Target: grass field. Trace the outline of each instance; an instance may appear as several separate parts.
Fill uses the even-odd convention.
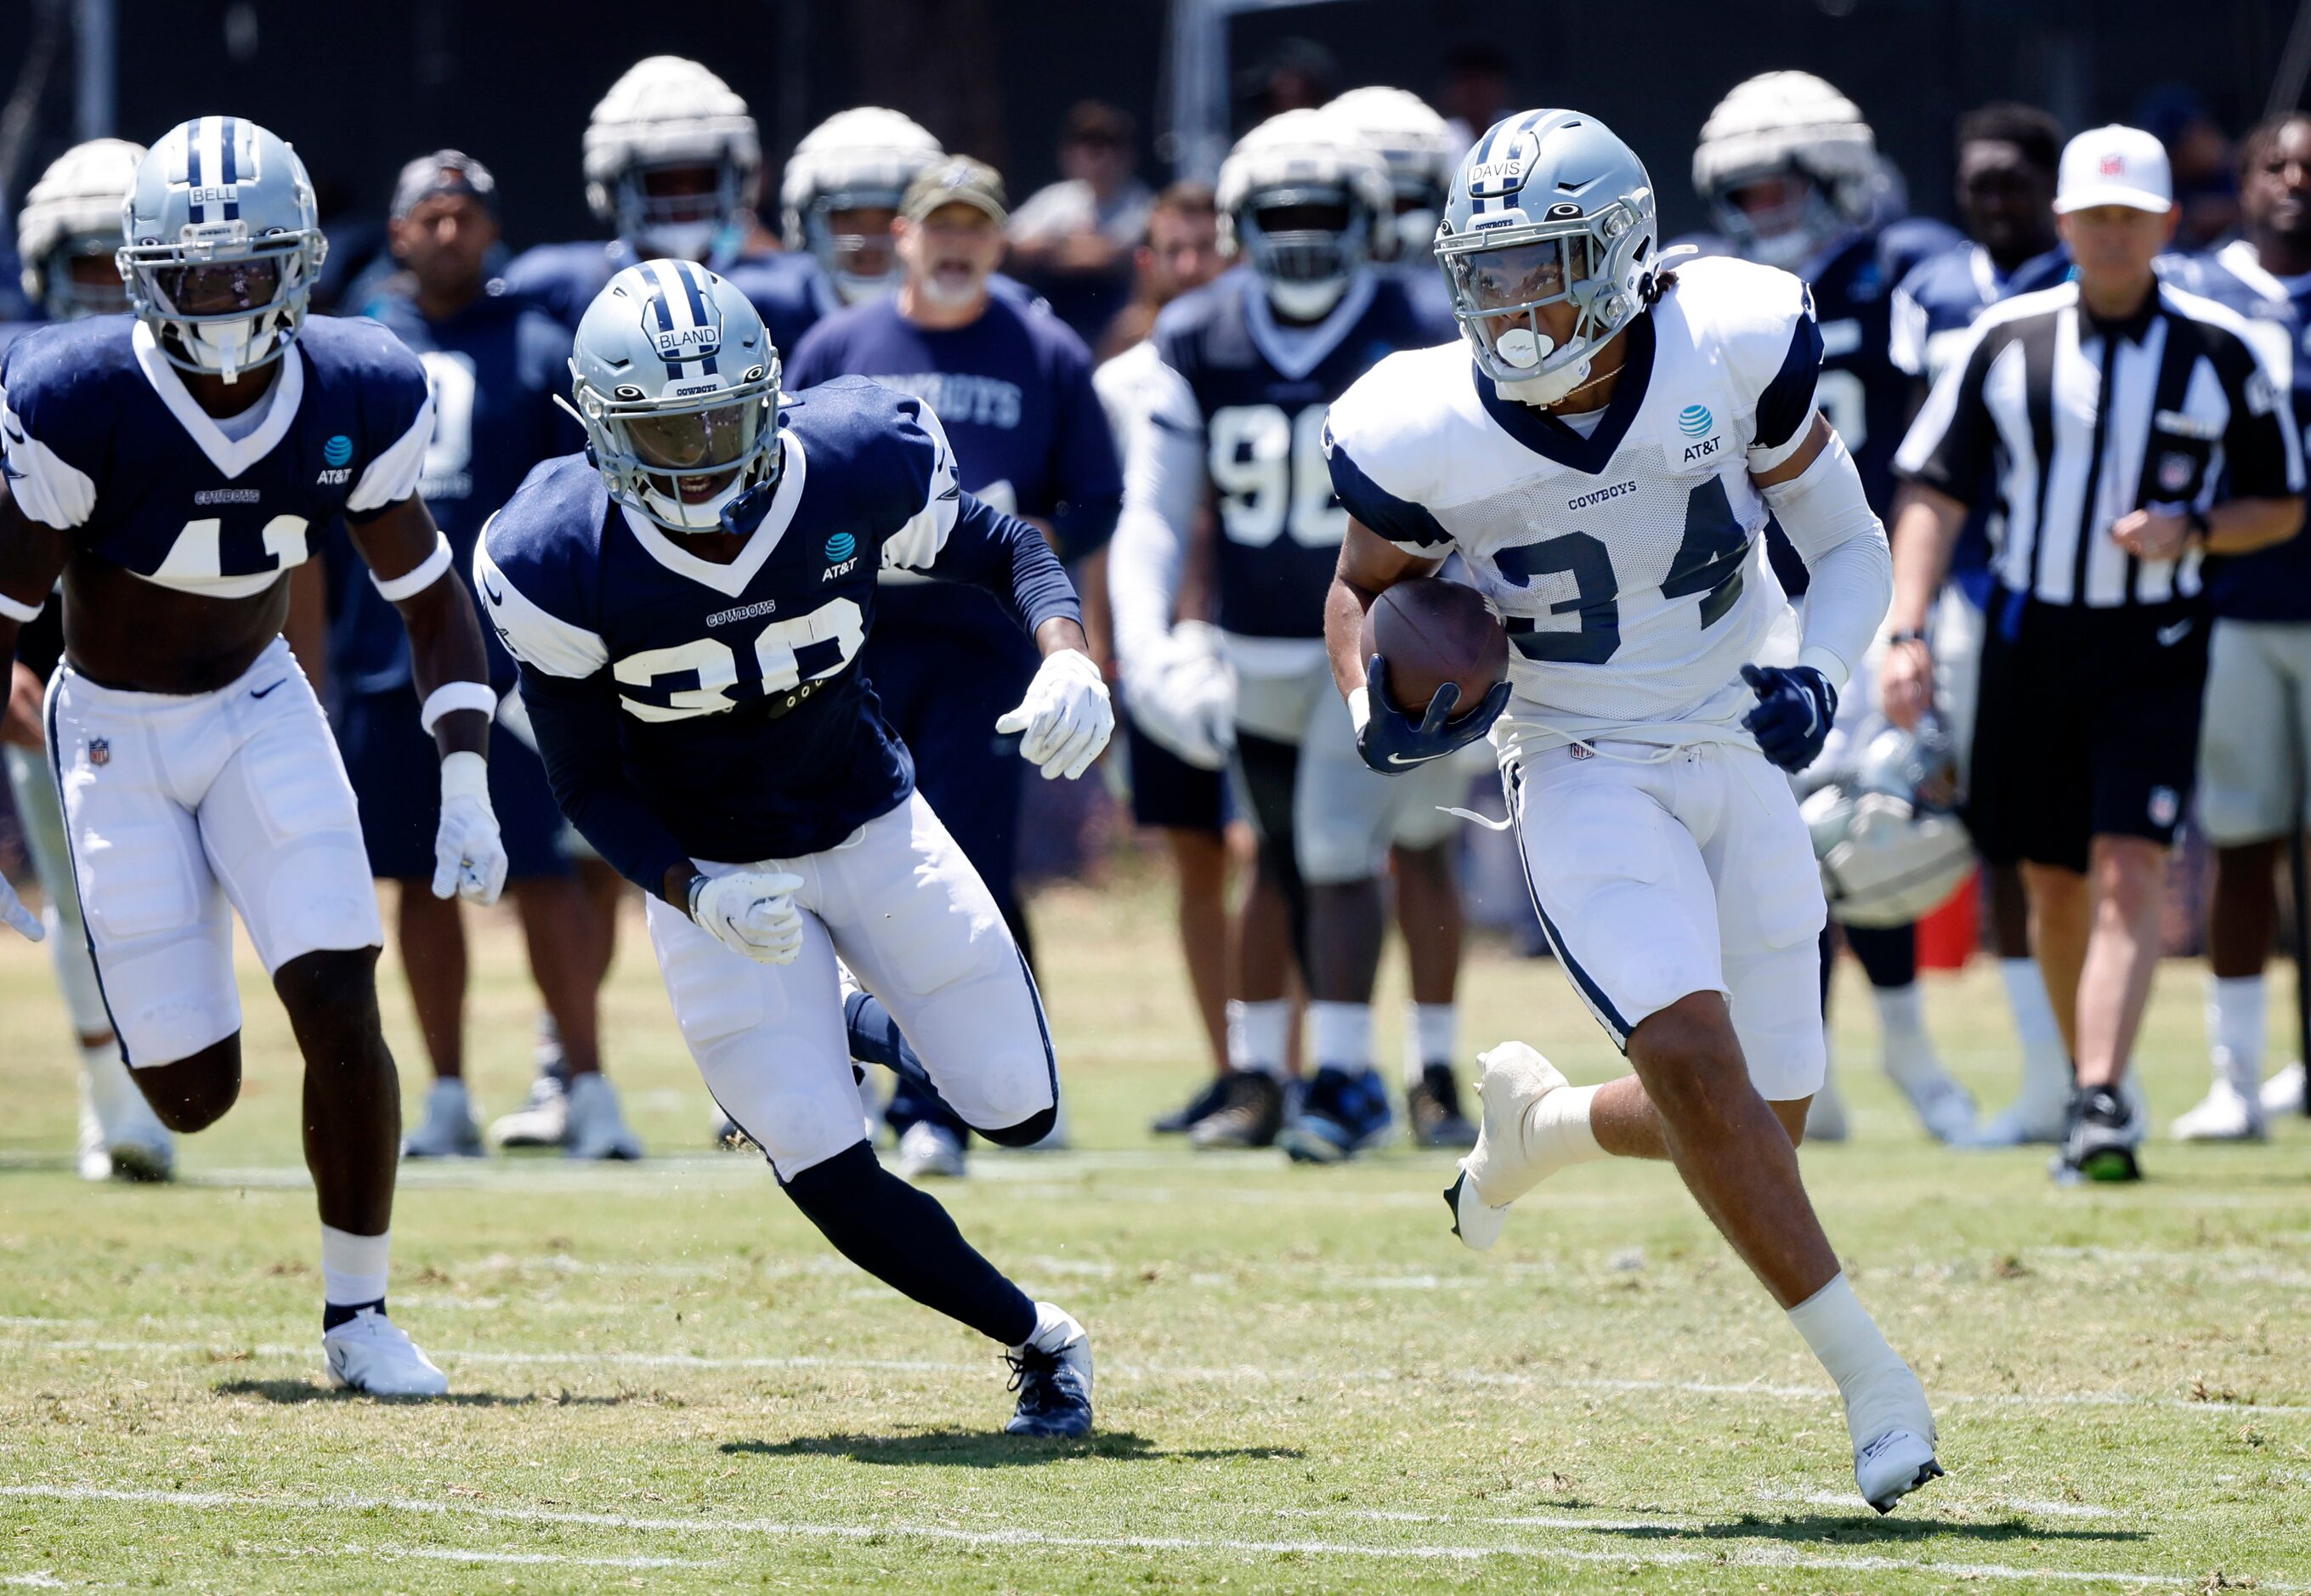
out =
[[[1294,1171],[1269,1156],[1198,1157],[1146,1137],[1144,1121],[1193,1084],[1198,1059],[1155,893],[1049,894],[1038,911],[1077,1150],[975,1157],[973,1180],[940,1192],[987,1252],[1091,1325],[1099,1357],[1099,1437],[1085,1444],[1016,1442],[995,1434],[1009,1406],[989,1347],[840,1264],[754,1159],[702,1152],[708,1112],[639,934],[630,927],[609,997],[613,1070],[655,1161],[630,1168],[570,1168],[547,1156],[411,1172],[397,1212],[394,1313],[451,1374],[449,1401],[388,1405],[328,1393],[319,1374],[315,1224],[296,1139],[297,1070],[278,1007],[245,962],[249,1083],[231,1117],[187,1147],[175,1189],[89,1188],[71,1176],[72,1094],[60,1016],[38,950],[0,943],[0,1584],[249,1591],[517,1589],[1851,1591],[2301,1589],[2311,1583],[2311,1133],[2291,1122],[2267,1149],[2152,1147],[2141,1189],[2052,1190],[2039,1150],[1958,1157],[1926,1146],[1874,1069],[1864,992],[1849,978],[1837,1007],[1855,1139],[1803,1154],[1809,1181],[1858,1286],[1936,1396],[1949,1478],[1882,1521],[1857,1502],[1835,1398],[1799,1341],[1661,1167],[1590,1166],[1540,1189],[1482,1259],[1448,1235],[1445,1156],[1398,1150],[1338,1172]],[[1465,986],[1470,1042],[1522,1034],[1584,1080],[1618,1066],[1553,968],[1479,952]],[[493,929],[477,949],[475,1077],[486,1109],[510,1108],[525,1084],[530,1004],[510,935]],[[1995,1103],[2013,1077],[1993,970],[1932,981],[1930,1012],[1952,1066]],[[2167,968],[2143,1052],[2162,1123],[2202,1086],[2199,969]],[[404,996],[388,960],[387,1013],[412,1108],[423,1081]]]

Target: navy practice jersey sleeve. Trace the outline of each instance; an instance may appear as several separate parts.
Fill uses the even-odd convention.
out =
[[[522,699],[556,802],[572,826],[619,874],[654,895],[661,894],[667,874],[691,857],[639,788],[627,777],[620,752],[620,717],[616,688],[606,669],[575,681],[540,669],[522,669]]]

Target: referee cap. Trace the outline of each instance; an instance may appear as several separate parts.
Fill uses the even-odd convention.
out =
[[[2115,205],[2163,214],[2172,207],[2173,195],[2168,159],[2163,144],[2148,131],[2115,124],[2080,133],[2066,144],[2061,159],[2054,212],[2064,214],[2095,206]]]

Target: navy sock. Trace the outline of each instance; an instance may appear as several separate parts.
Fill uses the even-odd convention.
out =
[[[381,1316],[386,1314],[386,1298],[380,1297],[373,1301],[350,1304],[325,1304],[324,1315],[324,1330],[326,1333],[352,1320],[362,1312],[373,1309]]]
[[[877,999],[862,990],[851,993],[845,1003],[845,1021],[851,1057],[881,1065],[936,1097],[936,1092],[920,1058],[906,1041],[895,1020]]]
[[[1007,1346],[1018,1345],[1033,1333],[1037,1316],[1033,1303],[965,1241],[945,1209],[932,1198],[880,1167],[864,1141],[783,1182],[786,1193],[846,1259],[906,1295]]]

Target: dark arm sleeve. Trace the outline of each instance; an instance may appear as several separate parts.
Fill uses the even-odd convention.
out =
[[[526,666],[521,670],[522,696],[550,783],[562,812],[605,860],[654,897],[660,894],[668,868],[689,862],[689,855],[625,776],[621,763],[615,691],[606,670],[582,680],[558,677]]]
[[[1055,477],[1059,489],[1059,501],[1052,520],[1060,561],[1071,564],[1103,548],[1114,533],[1123,493],[1120,457],[1105,409],[1093,385],[1091,359],[1079,342],[1062,351],[1055,371]]]
[[[960,498],[956,519],[938,554],[924,573],[938,579],[976,584],[992,592],[1031,636],[1044,621],[1058,617],[1081,622],[1079,599],[1059,559],[1033,524],[998,510],[967,493]]]
[[[2244,341],[2229,338],[2217,341],[2213,363],[2225,392],[2230,415],[2222,439],[2228,497],[2285,498],[2303,493],[2304,473],[2289,397],[2282,393]]]

